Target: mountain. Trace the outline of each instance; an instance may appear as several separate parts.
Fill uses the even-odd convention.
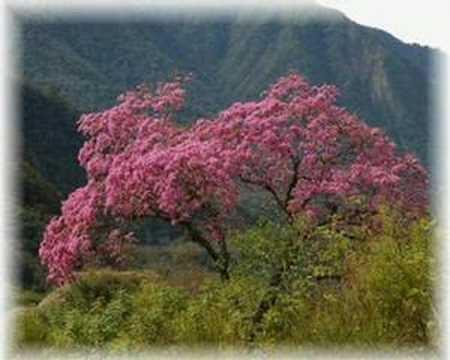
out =
[[[17,281],[21,287],[42,290],[47,286],[45,280],[45,269],[40,263],[38,256],[39,243],[42,239],[44,229],[51,217],[57,215],[60,211],[61,200],[75,187],[79,186],[85,181],[82,169],[77,165],[76,156],[82,141],[75,130],[75,123],[80,114],[72,109],[62,97],[50,89],[37,89],[26,82],[14,84],[19,94],[19,103],[21,123],[20,128],[22,136],[21,147],[22,157],[18,174],[18,179],[19,200],[17,209],[18,227],[18,238],[14,248],[14,256],[16,260]]]
[[[383,31],[359,25],[337,11],[317,6],[309,6],[289,15],[278,13],[263,13],[252,17],[248,14],[234,13],[223,17],[197,18],[193,15],[164,18],[150,17],[146,20],[129,19],[112,22],[65,21],[61,19],[41,19],[25,18],[21,20],[22,54],[22,76],[33,88],[43,92],[51,89],[66,100],[75,113],[101,110],[114,104],[117,95],[143,81],[152,83],[167,79],[175,72],[193,72],[194,80],[189,86],[190,99],[181,121],[188,122],[199,116],[209,116],[223,109],[235,101],[257,98],[266,87],[291,69],[299,71],[314,84],[335,83],[341,91],[340,103],[372,125],[384,128],[401,149],[414,152],[424,163],[428,163],[432,114],[430,89],[437,81],[432,61],[437,52],[427,47],[406,44]],[[62,189],[70,189],[75,183],[65,170],[69,160],[65,157],[80,140],[74,135],[74,118],[38,116],[43,122],[31,117],[25,128],[25,148],[31,148],[36,166]],[[47,144],[41,144],[37,139],[41,136],[47,137]],[[30,135],[29,126],[37,131]]]
[[[19,181],[21,192],[21,200],[18,207],[19,238],[14,248],[15,252],[17,277],[18,283],[24,288],[32,288],[38,290],[44,289],[46,285],[45,280],[45,270],[38,258],[38,250],[44,229],[50,218],[58,213],[61,199],[61,194],[52,183],[47,180],[31,162],[25,160],[21,162]]]
[[[414,44],[406,44],[385,32],[359,25],[337,11],[310,5],[290,14],[272,12],[254,14],[237,12],[221,17],[200,18],[192,14],[168,18],[128,19],[95,22],[25,17],[20,20],[19,33],[21,39],[19,95],[23,155],[20,182],[22,201],[19,209],[20,227],[20,281],[27,287],[43,288],[44,271],[37,258],[37,250],[45,225],[51,216],[59,213],[60,201],[71,191],[85,182],[84,172],[77,164],[77,154],[83,140],[76,130],[76,121],[82,113],[101,110],[114,104],[118,95],[142,82],[153,83],[169,79],[174,73],[193,73],[194,79],[188,86],[188,104],[179,121],[188,123],[199,117],[212,116],[234,102],[255,99],[272,83],[290,70],[298,71],[314,84],[329,83],[337,85],[341,92],[340,103],[372,125],[384,128],[401,149],[414,152],[426,165],[430,165],[431,125],[433,119],[431,90],[439,80],[433,65],[434,59],[441,55],[435,50]],[[149,221],[140,230],[148,243],[168,241],[179,234],[165,225]],[[249,199],[243,210],[251,218],[252,203]]]
[[[24,161],[33,165],[34,169],[62,194],[66,194],[85,182],[83,170],[77,164],[77,153],[83,141],[76,130],[76,122],[81,114],[70,106],[66,100],[49,87],[45,90],[33,88],[29,83],[23,83],[19,85],[21,117],[22,150]],[[25,174],[31,174],[30,170]]]

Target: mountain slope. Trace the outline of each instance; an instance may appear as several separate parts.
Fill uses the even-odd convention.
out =
[[[83,172],[77,163],[77,153],[82,143],[81,138],[76,131],[76,122],[79,117],[79,113],[71,108],[64,99],[50,90],[46,91],[36,89],[27,84],[22,84],[20,88],[21,117],[22,121],[21,128],[24,159],[35,167],[42,176],[55,185],[58,190],[65,194],[85,182]]]
[[[20,176],[19,182],[21,191],[21,200],[18,209],[19,238],[15,245],[16,268],[18,284],[23,288],[30,288],[41,290],[46,287],[45,280],[45,271],[38,258],[38,252],[39,244],[42,239],[44,229],[50,218],[58,213],[61,199],[61,195],[54,185],[44,178],[37,168],[33,164],[28,161],[21,161]]]
[[[430,135],[431,110],[430,87],[434,80],[432,61],[435,52],[429,48],[405,44],[385,32],[356,24],[340,13],[320,7],[310,7],[290,16],[279,14],[266,14],[255,19],[237,14],[225,18],[197,19],[188,16],[172,19],[150,19],[146,22],[124,21],[113,23],[62,22],[54,21],[45,22],[27,19],[22,22],[23,54],[23,75],[32,86],[38,89],[50,87],[55,89],[79,112],[100,110],[113,104],[117,95],[143,81],[154,82],[167,79],[175,72],[193,72],[194,80],[189,86],[189,103],[181,121],[190,121],[199,116],[207,116],[221,110],[235,101],[256,98],[272,82],[292,69],[301,72],[313,83],[334,83],[341,89],[340,103],[366,120],[370,125],[384,127],[401,148],[414,152],[427,164]],[[66,150],[53,146],[44,156],[51,158],[54,154]]]

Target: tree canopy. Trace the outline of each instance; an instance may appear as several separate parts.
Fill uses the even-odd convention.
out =
[[[41,259],[49,267],[49,280],[59,286],[73,279],[74,270],[100,251],[106,251],[119,258],[122,244],[134,238],[126,229],[126,224],[140,218],[157,217],[186,228],[191,239],[205,248],[224,278],[228,276],[229,256],[226,237],[227,221],[236,209],[243,188],[263,190],[269,194],[290,223],[300,214],[307,216],[313,223],[321,224],[337,214],[348,214],[352,217],[375,212],[386,201],[401,209],[406,218],[413,218],[428,211],[427,172],[413,155],[400,153],[382,130],[368,126],[356,116],[336,104],[337,88],[330,85],[312,86],[299,74],[291,73],[280,79],[263,94],[260,100],[243,103],[235,103],[212,119],[198,119],[190,128],[177,124],[177,114],[182,110],[185,98],[184,83],[189,79],[180,77],[152,88],[143,85],[119,97],[117,105],[102,112],[83,115],[79,122],[79,130],[87,139],[79,154],[79,162],[87,172],[87,184],[73,192],[63,204],[61,216],[52,219],[47,227],[40,250]]]

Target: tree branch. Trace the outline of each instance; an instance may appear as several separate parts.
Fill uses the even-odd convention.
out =
[[[285,213],[290,221],[292,216],[291,215],[288,211],[284,201],[278,196],[277,192],[273,189],[267,184],[261,181],[253,181],[249,179],[244,178],[241,174],[239,178],[242,182],[248,184],[261,187],[263,189],[268,191],[273,197],[280,209],[281,210]]]
[[[208,254],[214,262],[215,265],[219,271],[220,275],[223,280],[229,280],[229,254],[226,248],[225,240],[221,241],[221,246],[222,250],[221,253],[218,253],[206,238],[203,237],[199,230],[195,228],[193,224],[188,222],[181,223],[187,230],[190,236],[192,242],[194,242],[198,244],[206,250]]]
[[[292,157],[293,167],[293,176],[287,190],[285,199],[284,204],[284,206],[287,212],[287,210],[289,203],[292,199],[293,195],[293,192],[299,179],[299,175],[298,172],[301,162],[300,158]],[[291,215],[289,219],[293,220]]]

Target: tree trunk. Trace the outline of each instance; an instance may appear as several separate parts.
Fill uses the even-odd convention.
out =
[[[192,241],[198,244],[205,249],[210,257],[213,261],[220,275],[222,280],[229,280],[229,264],[230,256],[227,249],[226,244],[224,239],[220,243],[220,252],[215,250],[214,248],[207,239],[203,237],[201,233],[193,225],[189,223],[184,223],[186,228]]]

